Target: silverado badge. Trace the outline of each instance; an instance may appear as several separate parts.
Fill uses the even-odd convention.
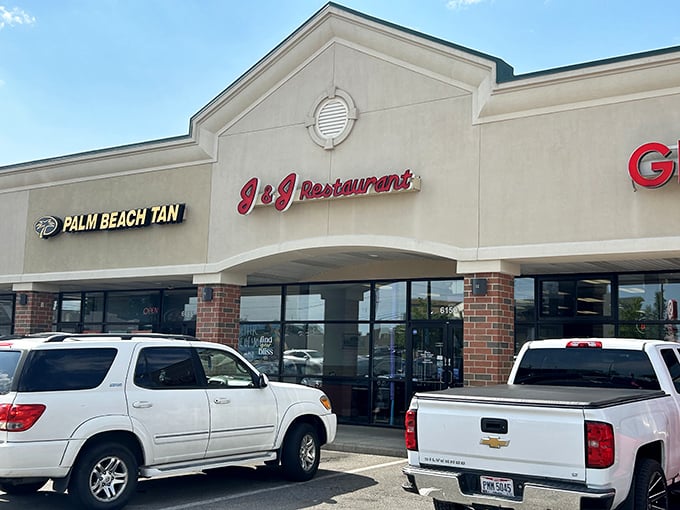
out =
[[[487,445],[491,448],[499,449],[502,447],[508,446],[510,442],[509,440],[503,440],[498,437],[487,437],[480,440],[480,444]]]

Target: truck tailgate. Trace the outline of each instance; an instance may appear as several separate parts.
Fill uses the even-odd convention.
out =
[[[531,477],[536,476],[562,479],[566,481],[585,481],[586,474],[584,452],[584,411],[577,407],[552,407],[513,403],[473,402],[463,400],[424,397],[423,393],[418,397],[417,428],[419,463],[425,465],[504,473],[515,473]]]

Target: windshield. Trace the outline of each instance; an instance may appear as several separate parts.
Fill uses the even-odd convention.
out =
[[[556,348],[554,349],[530,349],[526,351],[520,363],[514,382],[516,384],[604,387],[659,390],[660,387],[652,365],[646,353],[639,351],[593,348]]]
[[[0,351],[0,394],[5,394],[9,392],[11,387],[18,363],[21,355],[20,351]]]

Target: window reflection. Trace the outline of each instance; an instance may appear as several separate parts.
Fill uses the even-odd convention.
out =
[[[377,283],[375,287],[375,320],[379,321],[406,320],[406,282],[392,282],[390,283]]]
[[[434,320],[463,319],[463,309],[464,283],[462,279],[455,280],[446,280],[416,281],[411,283],[411,320]]]
[[[287,288],[286,301],[286,320],[299,321],[350,320],[368,320],[370,316],[370,284],[362,284],[351,283],[347,284],[326,284],[292,285]]]
[[[241,289],[240,312],[240,320],[253,322],[274,321],[280,320],[282,299],[280,286],[274,287],[261,287],[251,288],[245,287]]]

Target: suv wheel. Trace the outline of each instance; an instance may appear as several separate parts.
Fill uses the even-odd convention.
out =
[[[318,468],[320,457],[320,447],[317,433],[312,425],[305,423],[300,423],[293,428],[289,433],[284,443],[281,458],[281,464],[284,476],[294,481],[305,481],[311,479],[315,474]]]
[[[138,478],[138,464],[134,455],[124,446],[113,443],[103,443],[85,451],[75,465],[69,487],[69,494],[80,506],[94,510],[116,510],[122,508],[130,499],[136,489]]]

